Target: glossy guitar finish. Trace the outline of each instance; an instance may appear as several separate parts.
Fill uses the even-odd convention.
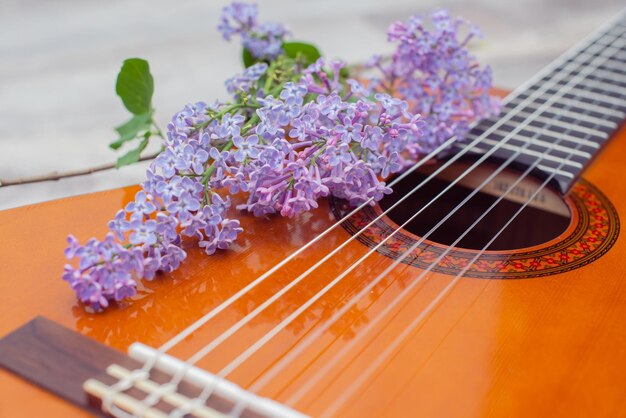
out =
[[[388,416],[459,417],[490,416],[563,416],[626,416],[624,373],[626,362],[626,238],[619,236],[612,249],[590,264],[563,273],[520,280],[462,278],[425,320],[404,340],[336,414],[342,417]],[[136,188],[129,187],[0,212],[0,335],[4,335],[40,314],[105,344],[123,351],[136,340],[156,348],[336,221],[325,201],[319,209],[295,219],[260,219],[243,215],[242,222],[246,231],[234,249],[209,257],[193,248],[180,270],[149,283],[132,302],[112,308],[103,314],[90,314],[77,304],[69,286],[60,280],[66,236],[70,230],[81,239],[104,235],[107,220],[134,195]],[[420,275],[420,268],[401,264],[297,359],[261,390],[261,394],[284,403],[328,361],[357,337],[360,342],[294,405],[296,409],[316,417],[338,398],[455,277],[449,274],[431,273],[406,295],[402,292]],[[356,293],[393,262],[377,252],[226,378],[248,388],[313,328],[321,326]],[[356,240],[282,297],[197,365],[216,373],[370,249]],[[177,358],[186,359],[348,238],[346,230],[338,228],[171,351]],[[87,416],[85,412],[0,369],[0,416]],[[622,128],[583,176],[606,195],[623,219],[626,213],[626,190],[623,179],[626,131]],[[361,331],[401,294],[402,302],[361,339]]]

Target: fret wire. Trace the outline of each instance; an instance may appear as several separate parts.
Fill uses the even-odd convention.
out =
[[[587,110],[600,115],[607,114],[621,122],[626,114],[626,113],[600,106],[589,102],[577,101],[567,98],[563,98],[558,105],[569,106],[571,110],[571,108],[578,108],[582,110]]]
[[[594,76],[597,74],[605,74],[607,79],[607,81],[612,80],[614,80],[615,76],[622,78],[625,76],[620,72],[618,72],[599,68],[593,73],[595,74],[591,74],[587,77]],[[585,63],[576,61],[568,64],[564,67],[562,68],[564,69],[571,66],[576,66],[585,65]],[[621,70],[623,73],[623,66]],[[562,83],[562,80],[559,82]]]
[[[570,118],[579,118],[588,122],[604,126],[610,129],[614,129],[617,128],[618,124],[614,122],[609,120],[591,116],[587,113],[574,112],[569,110],[562,109],[562,108],[553,107],[547,110],[542,114],[551,113],[557,114],[555,113],[563,114]],[[536,108],[531,105],[531,106],[526,107],[531,109],[531,110]]]
[[[619,126],[622,122],[623,118],[616,116],[616,114],[611,112],[612,113],[603,114],[599,112],[597,108],[594,108],[585,106],[586,102],[581,102],[579,97],[577,101],[571,100],[575,105],[572,107],[568,106],[568,100],[553,107],[557,112],[553,112],[557,114],[558,110],[565,109],[565,108],[569,109],[571,113],[575,115],[574,117],[579,117],[579,115],[585,115],[590,117],[596,120],[603,120],[611,123],[615,125],[615,127]]]
[[[588,141],[582,141],[575,137],[568,137],[564,135],[560,136],[556,134],[548,135],[552,138],[557,139],[561,139],[565,142],[571,142],[572,145],[555,145],[555,143],[547,140],[537,138],[532,134],[538,132],[542,134],[544,130],[542,129],[537,129],[526,131],[524,130],[520,131],[516,137],[511,140],[523,143],[528,139],[533,138],[533,143],[540,147],[547,148],[551,147],[561,152],[569,152],[573,149],[573,145],[581,145],[581,147],[592,148],[592,153],[599,148],[599,144]],[[583,158],[590,160],[594,155],[590,152],[582,150],[577,150],[574,154]],[[502,129],[498,129],[492,132],[498,137],[501,137],[508,134],[509,131]],[[479,136],[481,132],[476,132],[468,136],[468,139],[472,139]]]
[[[563,177],[566,177],[570,179],[574,179],[575,175],[569,172],[549,166],[544,166],[546,165],[539,164],[537,167],[541,170],[545,172],[551,172],[556,174],[554,175],[559,175]]]
[[[617,69],[622,69],[626,60],[626,51],[625,53],[613,56],[614,58],[599,67],[609,67]],[[588,62],[588,59],[584,59],[586,54],[582,54],[582,55],[571,60],[570,62],[574,62],[580,64],[584,64]],[[582,58],[585,60],[580,60],[577,58]],[[593,58],[593,55],[590,57]]]
[[[590,44],[588,47],[583,49],[582,51],[566,60],[554,69],[551,73],[547,74],[544,78],[538,81],[546,81],[551,78],[556,74],[568,67],[572,64],[585,64],[588,62],[574,62],[580,54],[585,54],[590,55],[594,58],[607,52],[615,52],[615,55],[619,54],[620,56],[626,52],[611,45],[598,45]],[[591,49],[595,50],[597,52],[591,54],[587,51]],[[621,37],[616,37],[617,40]],[[564,67],[560,69],[560,67]]]
[[[626,73],[623,67],[621,72],[602,69],[597,69],[594,73],[589,76],[597,77],[601,76],[608,82],[613,81],[617,78],[621,83],[626,82]]]
[[[515,151],[520,147],[529,150],[530,154],[524,153],[517,162],[523,164],[525,164],[527,157],[535,152],[542,152],[547,149],[551,149],[551,156],[556,158],[546,162],[549,166],[552,162],[569,154],[569,150],[557,149],[549,145],[547,147],[537,143],[534,139],[532,141],[528,141],[528,136],[526,139],[517,137],[508,141],[509,148],[502,147],[503,149],[498,151],[496,155],[499,159],[506,157],[510,154],[511,147],[516,148]],[[571,164],[572,168],[576,168],[578,169],[573,171],[579,171],[590,161],[590,157],[574,154],[572,160],[577,164]],[[474,146],[485,150],[489,150],[494,142],[497,142],[505,136],[499,134],[495,136],[491,136],[487,139],[491,141],[491,144],[487,143],[481,143]],[[565,143],[562,139],[559,143],[563,144]],[[570,147],[575,148],[575,144]],[[579,163],[583,166],[578,167]],[[570,167],[567,167],[568,171]]]
[[[602,70],[602,67],[606,67],[612,71],[615,71],[621,73],[626,73],[626,69],[624,68],[624,64],[626,64],[626,54],[624,54],[624,59],[618,59],[616,58],[608,61],[603,65],[598,67]],[[587,61],[573,61],[582,64],[583,64]]]
[[[615,91],[606,90],[604,86],[596,80],[588,80],[592,83],[585,83],[588,85],[583,85],[584,89],[577,88],[565,94],[570,96],[577,95],[594,99],[594,100],[599,99],[599,101],[609,102],[622,108],[626,108],[626,96],[623,98],[610,96],[608,93],[615,93]],[[590,91],[589,88],[593,89],[596,88],[608,94],[605,95]],[[551,88],[547,90],[549,94],[560,90],[557,88]],[[524,98],[527,94],[523,93],[517,97]],[[540,97],[535,100],[545,100],[545,98]],[[518,100],[515,97],[511,102]]]
[[[581,86],[585,88],[585,93],[577,93],[582,90],[577,89],[567,93],[568,97],[564,98],[563,102],[554,103],[543,113],[554,113],[559,112],[567,103],[568,107],[568,114],[575,118],[583,116],[583,119],[595,119],[605,121],[605,125],[610,128],[615,128],[622,121],[626,107],[626,98],[606,96],[599,93],[590,92],[587,89],[603,88],[605,86],[598,86],[598,80],[589,80],[592,82]],[[527,103],[522,110],[533,110],[543,103],[549,100],[549,95],[560,90],[560,88],[552,88],[544,95],[535,97],[532,102]],[[514,106],[528,99],[527,94],[521,94],[513,99],[503,107],[502,115],[513,111]],[[583,99],[597,99],[601,102],[610,103],[623,109],[603,112],[602,107],[585,102]]]
[[[542,155],[542,152],[526,149],[522,150],[521,146],[505,144],[501,146],[502,149],[506,149],[528,155],[536,157]],[[562,162],[564,159],[557,156],[547,155],[542,158],[551,161]],[[575,161],[568,161],[563,164],[580,169],[584,166],[580,163]],[[500,141],[485,138],[482,142],[484,144],[493,146],[498,144]],[[479,149],[486,152],[489,148],[483,148],[479,146],[475,146],[470,149]]]
[[[591,74],[587,77],[586,81],[587,81],[604,84],[606,86],[603,86],[609,88],[612,90],[607,90],[609,93],[614,94],[619,94],[619,92],[615,91],[615,86],[610,82],[614,80],[611,78],[599,78]],[[564,85],[563,84],[562,80],[554,84],[560,85]],[[624,86],[620,86],[621,89]]]
[[[577,132],[581,133],[588,134],[605,139],[609,136],[606,132],[586,127],[572,123],[563,122],[558,120],[554,120],[548,117],[544,116],[536,115],[531,122],[535,121],[542,122],[548,124],[547,128],[552,127],[559,127],[567,129],[574,127],[573,132],[579,131]],[[524,117],[528,118],[532,114],[524,111],[516,112],[516,116]]]
[[[608,85],[612,87],[616,87],[622,89],[626,89],[626,82],[626,77],[622,77],[622,80],[618,80],[617,77],[609,77],[598,75],[590,75],[589,80],[593,81],[597,81]],[[624,96],[624,94],[621,95]]]
[[[563,152],[570,152],[573,148],[569,146],[560,145],[556,145],[551,142],[536,138],[534,138],[533,143],[537,145],[545,148],[549,148],[551,147],[556,150]],[[576,150],[574,154],[579,156],[590,160],[592,157],[592,153],[580,150]],[[518,138],[514,138],[512,139],[521,143],[530,138],[533,135],[525,136],[522,132],[518,132]],[[505,130],[501,129],[496,129],[493,133],[499,136],[507,135],[509,132]],[[597,148],[599,145],[589,142]],[[571,141],[565,140],[568,142],[575,142]]]
[[[601,94],[594,94],[594,99],[601,96],[605,102],[608,101],[615,105],[622,108],[618,110],[611,110],[604,112],[600,110],[593,110],[590,108],[601,109],[601,106],[587,106],[588,103],[579,99],[585,98],[585,92],[592,93],[589,89],[594,88],[597,84],[587,85],[587,83],[583,86],[583,89],[577,89],[567,93],[567,96],[575,96],[572,98],[566,97],[563,102],[567,101],[572,103],[575,108],[579,108],[583,110],[587,110],[589,115],[593,116],[595,113],[599,119],[605,119],[607,115],[614,115],[621,121],[622,117],[622,113],[626,112],[626,94],[623,99],[617,97],[611,98],[610,96]],[[550,96],[550,94],[554,94],[560,90],[559,88],[552,88],[547,91],[545,96],[536,98],[534,102],[546,101]],[[527,95],[523,94],[518,97],[524,99],[525,99]],[[561,105],[561,100],[559,103],[555,103],[555,107]],[[510,102],[504,107],[506,108],[510,107]],[[576,97],[580,91],[581,92],[580,97]],[[514,102],[517,98],[513,100]]]
[[[589,127],[589,124],[598,125],[598,129],[600,129],[604,132],[609,131],[611,132],[618,127],[622,120],[613,116],[603,115],[592,109],[577,108],[564,110],[565,104],[559,103],[559,106],[553,106],[541,115],[552,119],[554,114],[563,113],[564,118],[560,121],[577,126]],[[527,109],[533,110],[535,106],[531,106]],[[579,107],[581,102],[575,102]]]
[[[618,99],[608,96],[603,95],[586,90],[581,90],[574,93],[569,93],[567,94],[580,96],[587,99],[610,104],[626,109],[626,101],[621,101]],[[625,113],[620,111],[621,118]]]
[[[590,34],[576,45],[564,53],[558,58],[542,70],[534,77],[514,92],[513,95],[519,95],[524,91],[551,79],[560,72],[559,67],[567,64],[568,60],[574,59],[579,55],[588,49],[593,47],[594,43],[599,41],[608,36],[612,37],[613,41],[620,38],[622,34],[616,36],[611,34],[615,29],[615,22],[619,19],[625,18],[621,15],[616,17],[616,20],[612,21],[612,26],[607,29],[602,28]],[[604,51],[599,50],[598,54],[600,54]]]
[[[604,65],[598,68],[599,70],[604,71],[611,72],[609,73],[624,74],[626,71],[625,67],[626,65],[626,57],[622,60],[617,60],[619,59],[612,60]],[[577,61],[572,61],[583,66],[586,61]]]
[[[605,85],[608,84],[611,86],[601,86],[604,87],[612,88],[615,86],[611,82],[611,78],[607,79],[599,79],[591,74],[586,80],[586,82],[593,82],[595,85],[600,83]],[[548,81],[542,81],[541,83],[533,85],[523,92],[521,92],[516,96],[523,96],[529,92],[536,91],[541,85]],[[563,85],[567,83],[567,79],[561,79],[553,84],[559,85]],[[610,90],[604,89],[608,94],[616,94],[614,89]],[[553,75],[546,79],[547,80],[553,80]],[[575,74],[570,72],[570,75],[575,75]],[[621,85],[620,88],[624,88]],[[582,87],[587,87],[583,85]]]
[[[543,171],[552,172],[563,177],[566,177],[570,179],[574,179],[576,177],[573,173],[545,165],[539,164],[536,167]],[[475,153],[481,155],[488,151],[487,149],[484,149],[477,146],[467,147],[463,147],[460,143],[454,146],[460,150],[469,149]]]
[[[622,96],[617,97],[613,96],[615,94],[615,90],[609,90],[603,86],[598,84],[600,83],[595,83],[594,85],[586,86],[587,88],[595,90],[599,90],[601,93],[609,96],[618,100],[623,100],[621,101],[626,102],[626,97]],[[626,104],[622,103],[622,107]],[[590,81],[594,81],[596,80],[592,80]]]
[[[536,127],[531,125],[527,125],[519,132],[529,131],[534,132],[538,132],[543,135],[551,137],[557,140],[560,138],[564,138],[568,141],[578,144],[579,142],[582,146],[586,146],[595,150],[600,148],[600,144],[598,143],[574,136],[569,133],[563,133],[551,131],[544,128]],[[507,122],[501,125],[506,128],[514,129],[516,125]]]
[[[591,143],[595,145],[592,147],[599,149],[601,144],[604,142],[605,138],[591,135],[587,133],[576,130],[574,130],[575,126],[571,125],[567,127],[552,125],[544,121],[535,121],[537,124],[529,124],[526,129],[542,133],[550,133],[558,139],[562,136],[568,137],[570,142],[575,142],[588,141],[583,144]],[[508,124],[505,126],[512,129],[515,125]],[[586,140],[587,137],[593,139],[593,141]],[[515,123],[519,123],[519,121],[512,121]]]

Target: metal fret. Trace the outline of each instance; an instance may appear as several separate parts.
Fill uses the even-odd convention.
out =
[[[556,139],[562,138],[567,141],[579,145],[577,144],[598,150],[600,147],[600,143],[591,141],[586,139],[574,136],[569,133],[559,133],[552,131],[550,131],[544,128],[537,127],[530,125],[526,125],[520,132],[528,131],[542,135],[540,136]],[[506,122],[502,124],[502,128],[514,129],[517,124]],[[473,135],[480,135],[480,129],[477,134]],[[477,127],[478,129],[482,124]]]
[[[615,88],[615,84],[619,82],[614,80],[606,78],[599,78],[591,73],[585,80],[585,85],[581,83],[581,87],[585,87],[600,88],[604,89],[609,94],[616,94]],[[566,84],[560,81],[555,84],[563,85]],[[590,86],[586,84],[587,83],[595,83]],[[623,88],[623,85],[618,85],[618,87]]]
[[[623,60],[617,59],[613,59],[607,62],[603,65],[599,66],[599,70],[602,71],[609,72],[611,76],[615,74],[623,75],[626,74],[626,52]]]
[[[611,59],[604,63],[602,66],[608,66],[619,69],[626,61],[626,52],[622,53],[617,53],[611,57]],[[596,57],[596,54],[590,54],[583,51],[580,55],[570,60],[570,62],[581,64],[586,64],[590,60]]]
[[[611,94],[615,94],[615,90],[609,90],[610,86],[608,87],[602,86],[597,83],[594,83],[596,84],[585,86],[588,88],[599,90],[604,94],[607,96],[612,97]],[[621,104],[623,107],[626,103],[626,99],[621,99],[625,102]],[[591,81],[598,81],[596,80],[588,80]],[[623,95],[622,97],[626,97],[626,96]]]
[[[558,175],[572,179],[576,177],[573,173],[559,169],[543,164],[539,164],[537,167],[543,171],[552,173],[553,172]],[[477,146],[469,147],[469,149],[477,154],[482,154],[486,153],[489,149],[484,149]],[[467,148],[460,145],[456,146],[460,149]]]
[[[513,145],[509,144],[511,143],[506,143],[499,146],[503,149],[505,149],[527,155],[535,157],[542,157],[542,159],[552,161],[577,168],[581,168],[584,166],[582,164],[571,159],[567,159],[558,157],[550,154],[543,155],[543,151],[541,152],[532,150],[527,148],[523,150],[521,146]],[[496,146],[501,142],[485,138],[480,142],[487,145]],[[534,139],[531,143],[535,143]]]
[[[547,129],[551,127],[558,127],[569,130],[573,132],[577,132],[590,135],[604,139],[608,139],[608,134],[602,131],[570,123],[564,122],[557,120],[544,116],[533,116],[533,121],[542,122],[546,124],[545,128]],[[531,113],[523,111],[518,111],[515,115],[526,117],[530,117],[533,115]]]
[[[622,73],[613,72],[606,70],[599,69],[595,71],[594,72],[593,76],[599,76],[603,77],[607,79],[607,82],[614,81],[615,81],[616,78],[620,83],[626,83],[626,75],[620,74]]]
[[[553,107],[545,111],[544,113],[556,113],[565,115],[575,119],[578,118],[594,124],[602,125],[608,128],[613,129],[617,127],[617,123],[604,119],[600,119],[581,112],[576,112],[571,110],[567,110],[562,108]],[[525,109],[535,110],[536,108],[532,104],[525,107]],[[510,103],[514,103],[518,101],[521,102],[521,99],[515,99]],[[526,112],[518,112],[522,114]]]
[[[622,121],[626,113],[611,109],[605,106],[604,107],[593,103],[578,101],[564,97],[559,100],[559,104],[569,107],[570,109],[577,108],[583,110],[590,110],[596,113],[607,114]]]
[[[591,153],[563,145],[554,144],[550,142],[535,137],[532,139],[532,143],[544,148],[551,148],[557,151],[568,153],[587,159],[593,158]],[[525,136],[522,129],[512,141],[518,140],[517,141],[522,143],[526,140],[531,138],[532,135]],[[600,145],[587,141],[582,141],[575,137],[574,139],[582,142],[578,142],[573,140],[568,142],[574,142],[577,144],[584,143],[582,144],[588,143],[597,149]],[[503,136],[507,135],[510,132],[503,129],[496,129],[493,133]],[[554,135],[553,139],[564,139],[563,136]],[[538,129],[534,132],[543,132]],[[518,137],[524,138],[519,140]]]
[[[586,139],[574,136],[569,133],[556,133],[543,128],[536,127],[531,125],[527,125],[523,130],[531,131],[540,134],[544,136],[551,137],[555,139],[562,138],[569,142],[592,148],[596,150],[600,148],[600,144]]]
[[[575,175],[572,173],[552,167],[540,164],[539,166],[538,164],[538,168],[545,172],[551,173],[555,173],[557,175],[571,179],[575,179]]]
[[[621,101],[617,99],[607,96],[592,92],[588,90],[579,90],[573,89],[574,93],[569,93],[565,94],[580,96],[598,102],[603,102],[608,105],[613,105],[622,107],[626,108],[626,101]],[[621,118],[623,118],[625,114],[624,112],[608,109],[604,110],[608,112],[613,112],[617,114]],[[588,104],[585,102],[580,102],[586,105]]]

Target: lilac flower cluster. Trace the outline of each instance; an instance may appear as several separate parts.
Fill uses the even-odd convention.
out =
[[[70,283],[80,301],[97,311],[107,307],[110,300],[118,301],[134,295],[136,291],[136,276],[152,280],[158,272],[170,272],[177,269],[186,256],[186,252],[181,248],[183,237],[194,237],[207,254],[212,254],[218,249],[227,249],[241,231],[238,221],[226,217],[226,212],[230,204],[230,197],[223,198],[217,193],[206,188],[201,179],[209,161],[210,141],[209,134],[197,129],[199,125],[208,121],[211,108],[202,102],[186,107],[174,117],[169,125],[165,149],[153,162],[147,171],[147,180],[134,199],[108,223],[110,232],[103,241],[91,239],[82,247],[73,236],[68,237],[69,246],[65,253],[69,259],[78,258],[78,266],[66,265],[63,278]],[[236,116],[212,125],[218,133],[225,129],[222,135],[231,135],[231,128],[225,126],[237,126]]]
[[[380,56],[374,56],[368,64],[380,70],[383,76],[372,81],[377,90],[391,92],[410,103],[412,111],[422,114],[425,120],[424,133],[425,152],[430,151],[443,141],[454,135],[461,140],[467,133],[471,122],[497,113],[499,109],[499,102],[488,94],[492,79],[492,72],[489,66],[481,68],[476,59],[467,49],[467,45],[473,38],[482,36],[477,28],[458,18],[454,19],[444,10],[433,12],[430,19],[432,28],[428,29],[423,19],[417,15],[412,16],[405,22],[394,22],[388,29],[388,40],[397,43],[397,47],[389,62],[385,62]]]
[[[243,186],[249,193],[247,201],[237,208],[247,210],[258,216],[278,212],[282,215],[291,217],[317,207],[318,198],[332,195],[349,200],[354,205],[369,201],[373,203],[390,191],[380,179],[401,170],[419,151],[422,124],[418,116],[407,111],[408,103],[384,94],[376,94],[373,100],[369,99],[370,92],[353,79],[348,84],[340,82],[340,73],[345,64],[334,60],[326,69],[323,58],[307,69],[299,81],[287,83],[277,97],[268,96],[258,101],[264,105],[256,111],[259,121],[253,132],[241,140],[237,150],[245,149],[246,157],[242,164],[231,166],[230,175],[243,180]],[[315,100],[304,102],[307,95],[314,96]]]
[[[238,35],[242,37],[243,46],[251,53],[253,57],[259,60],[273,60],[283,52],[282,45],[285,37],[289,32],[283,25],[275,23],[264,23],[262,24],[258,22],[258,12],[257,5],[238,2],[234,2],[222,9],[221,22],[218,27],[225,40],[231,40],[234,35]]]
[[[231,206],[231,197],[239,193],[237,208],[261,216],[278,213],[289,218],[317,207],[319,198],[331,195],[348,200],[351,204],[374,203],[390,192],[383,179],[411,164],[455,133],[462,135],[470,120],[493,111],[495,107],[487,93],[491,78],[488,69],[480,70],[464,48],[472,33],[462,42],[457,41],[458,21],[441,13],[434,15],[435,31],[428,32],[414,16],[407,24],[395,23],[389,31],[390,39],[400,44],[389,65],[375,59],[374,65],[383,72],[384,77],[365,84],[344,77],[345,65],[341,60],[327,62],[322,58],[304,70],[296,70],[295,61],[283,56],[269,64],[257,63],[226,82],[227,89],[234,97],[234,102],[197,103],[188,105],[174,116],[168,125],[162,151],[147,170],[147,178],[133,200],[108,223],[110,233],[101,241],[92,238],[83,245],[70,235],[66,256],[78,262],[66,266],[63,278],[70,283],[81,302],[96,310],[137,294],[137,277],[151,280],[160,272],[172,272],[187,257],[182,242],[194,242],[208,255],[229,247],[243,230]],[[234,2],[224,10],[221,29],[225,37],[240,34],[246,42],[257,36],[264,27],[256,23],[257,7]],[[280,52],[263,46],[262,56],[268,59]],[[417,112],[425,112],[426,121]],[[391,97],[397,91],[401,97]]]

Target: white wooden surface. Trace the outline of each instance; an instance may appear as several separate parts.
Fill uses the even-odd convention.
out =
[[[155,105],[160,123],[164,126],[171,115],[187,102],[225,97],[223,81],[240,69],[238,46],[222,41],[215,28],[224,0],[103,0],[0,0],[0,178],[19,177],[59,170],[76,169],[111,161],[116,157],[107,145],[114,137],[112,127],[128,118],[114,92],[115,76],[123,59],[132,56],[144,57],[150,61],[156,81]],[[314,41],[326,55],[354,62],[364,61],[373,53],[390,52],[384,32],[389,23],[415,12],[427,12],[436,7],[446,7],[454,14],[466,17],[483,28],[487,40],[475,45],[475,54],[494,67],[496,85],[512,89],[623,7],[623,1],[611,0],[474,0],[470,1],[348,0],[260,0],[261,19],[286,23],[298,39]],[[0,209],[136,183],[144,178],[145,164],[73,179],[23,186],[0,188]]]

